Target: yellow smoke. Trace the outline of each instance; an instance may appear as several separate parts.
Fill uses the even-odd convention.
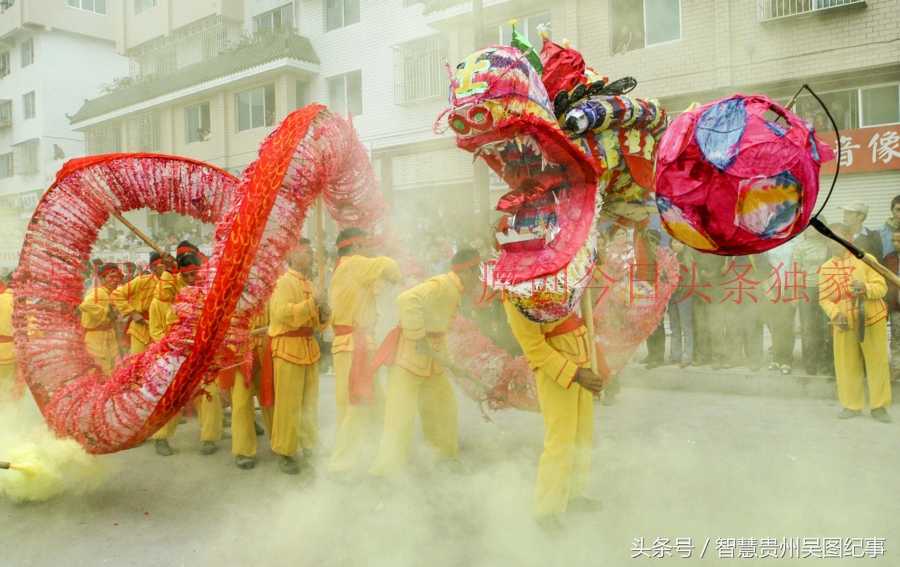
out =
[[[47,427],[33,399],[27,390],[18,401],[12,401],[8,391],[0,391],[0,460],[12,463],[17,469],[0,470],[0,494],[16,502],[33,501],[44,501],[69,491],[79,492],[96,487],[105,475],[105,469],[96,458],[90,455],[74,440],[57,438]]]

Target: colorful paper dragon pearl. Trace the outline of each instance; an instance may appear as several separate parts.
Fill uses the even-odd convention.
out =
[[[763,96],[736,95],[683,113],[673,121],[660,142],[655,179],[656,199],[664,228],[675,238],[700,251],[722,255],[743,255],[763,252],[779,245],[805,229],[813,212],[819,188],[819,165],[834,158],[832,149],[815,137],[813,127],[780,105]]]

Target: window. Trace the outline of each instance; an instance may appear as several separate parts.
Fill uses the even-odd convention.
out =
[[[437,96],[446,95],[446,75],[442,64],[448,57],[447,42],[440,36],[434,36],[425,39],[407,43],[394,48],[394,85],[395,103],[399,104],[426,99]]]
[[[275,122],[275,94],[274,83],[247,92],[236,94],[238,131],[242,131],[265,126],[273,126]]]
[[[159,150],[159,140],[158,121],[154,112],[141,114],[127,119],[128,150],[136,152],[151,152]]]
[[[518,23],[515,27],[521,34],[525,36],[539,54],[543,41],[538,32],[537,26],[541,24],[549,25],[551,22],[551,13],[545,13],[524,18],[518,18]],[[500,24],[499,40],[501,45],[510,45],[512,36],[512,27],[507,23]]]
[[[23,108],[23,119],[29,119],[36,117],[35,100],[35,93],[36,92],[32,91],[22,96]]]
[[[0,78],[7,76],[10,72],[10,60],[9,51],[0,52]]]
[[[67,6],[94,12],[101,14],[107,14],[107,0],[67,0]]]
[[[293,28],[293,4],[288,4],[269,12],[253,18],[254,30],[258,33],[263,33],[267,31],[283,28]]]
[[[25,67],[32,64],[34,61],[33,43],[33,39],[29,39],[26,41],[22,42],[21,47],[20,53],[21,57],[21,67]]]
[[[309,93],[308,84],[306,81],[296,80],[296,109],[299,109],[309,105]]]
[[[819,11],[846,6],[854,6],[863,7],[867,6],[867,0],[757,0],[758,21],[762,22],[770,20],[813,13]]]
[[[0,128],[7,128],[12,126],[12,100],[0,100]]]
[[[900,88],[897,84],[879,87],[860,89],[860,99],[862,110],[862,126],[871,126],[900,123]]]
[[[186,108],[187,143],[201,142],[208,141],[211,135],[210,120],[210,111],[209,102]]]
[[[0,13],[4,12],[10,8],[15,4],[15,0],[0,0]]]
[[[120,152],[119,135],[119,126],[116,122],[112,124],[105,124],[96,126],[88,130],[85,135],[86,155],[99,155]]]
[[[15,150],[14,163],[15,173],[22,174],[36,173],[39,169],[38,156],[39,143],[39,139],[33,139],[21,143],[14,146]]]
[[[355,71],[350,73],[326,79],[326,83],[328,98],[328,107],[335,112],[345,114],[361,115],[363,111],[362,104],[361,71]]]
[[[326,22],[326,31],[330,31],[356,23],[360,22],[360,4],[359,0],[325,0]]]
[[[612,53],[617,54],[633,50],[680,40],[681,36],[681,11],[680,0],[610,0],[610,14],[612,45]]]
[[[154,7],[156,4],[156,0],[134,0],[135,8],[135,14],[139,14]]]
[[[13,152],[8,152],[10,153],[0,154],[0,178],[8,178],[14,176],[14,156]]]

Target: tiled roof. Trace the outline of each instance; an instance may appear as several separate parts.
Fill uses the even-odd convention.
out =
[[[85,101],[83,105],[69,121],[73,124],[173,92],[245,70],[269,62],[284,58],[291,58],[314,64],[321,63],[308,38],[291,33],[289,34],[275,34],[265,39],[162,76],[154,80],[123,88],[97,98]]]

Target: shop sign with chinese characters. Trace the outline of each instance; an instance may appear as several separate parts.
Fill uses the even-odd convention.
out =
[[[841,140],[841,173],[857,173],[883,171],[900,169],[900,124],[855,129],[840,132]],[[834,132],[817,132],[818,136],[825,142],[830,144],[837,155],[836,137]],[[821,173],[826,174],[834,173],[835,168],[835,160],[822,165]]]

